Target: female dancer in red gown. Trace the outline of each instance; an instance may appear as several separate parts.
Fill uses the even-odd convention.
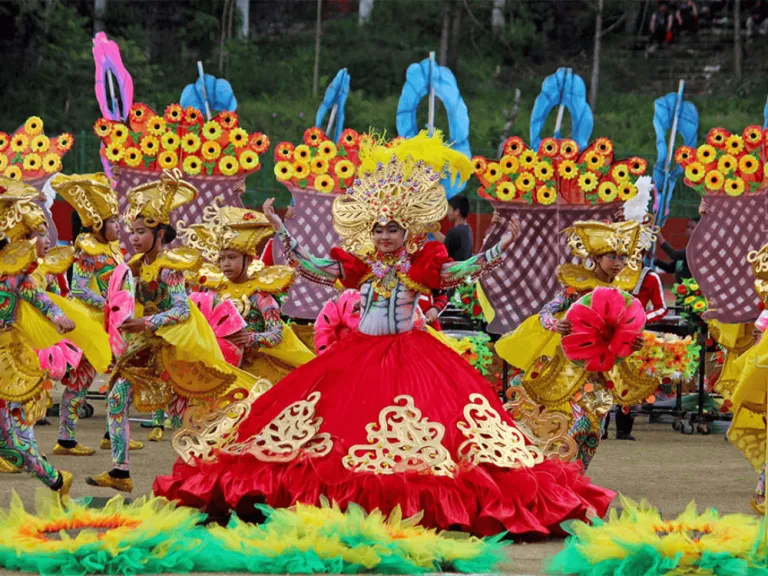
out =
[[[466,177],[472,170],[468,159],[442,145],[439,138],[422,135],[393,147],[377,146],[370,150],[352,187],[334,202],[334,224],[345,249],[333,248],[330,259],[318,259],[307,253],[287,231],[268,200],[263,211],[275,229],[288,257],[304,276],[330,286],[338,280],[362,293],[359,331],[295,371],[240,412],[239,425],[224,422],[235,410],[230,410],[206,428],[198,422],[175,447],[183,454],[171,475],[155,479],[154,493],[216,513],[232,509],[245,519],[257,516],[255,502],[283,508],[297,503],[317,504],[323,496],[343,506],[353,502],[368,510],[389,511],[399,505],[406,516],[423,511],[423,525],[445,529],[461,529],[481,536],[507,531],[517,535],[542,536],[558,531],[561,521],[605,513],[614,493],[590,484],[579,464],[549,459],[520,432],[484,378],[456,354],[426,332],[413,329],[414,309],[420,295],[451,287],[496,265],[520,232],[516,219],[499,244],[464,263],[451,262],[443,245],[423,240],[445,214],[447,205],[440,179],[446,171]],[[235,428],[225,439],[220,433]],[[203,447],[213,441],[216,448]]]

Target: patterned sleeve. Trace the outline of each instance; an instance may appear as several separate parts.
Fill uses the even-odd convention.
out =
[[[50,273],[45,275],[46,283],[46,291],[60,296],[62,295],[62,291],[58,279],[57,275]]]
[[[446,291],[442,290],[432,291],[432,302],[431,307],[432,307],[438,310],[438,312],[442,312],[448,304],[448,296]]]
[[[268,294],[262,293],[257,293],[251,296],[251,303],[256,306],[264,318],[265,328],[263,332],[249,332],[250,343],[246,346],[248,350],[261,347],[270,348],[274,347],[280,344],[283,340],[282,329],[282,323],[278,304],[274,297]]]
[[[336,281],[342,278],[342,270],[340,265],[336,260],[325,258],[318,258],[310,254],[306,249],[299,245],[298,241],[283,227],[277,236],[282,241],[284,254],[290,264],[297,269],[300,274],[309,280],[316,283],[330,286],[334,285]]]
[[[182,272],[167,269],[163,269],[160,274],[160,282],[166,286],[170,303],[170,307],[164,311],[144,318],[145,324],[150,330],[154,331],[162,327],[174,325],[187,320],[190,316],[189,299],[185,287],[185,280]]]
[[[452,261],[442,264],[441,271],[442,288],[453,288],[470,278],[470,281],[474,281],[488,271],[494,268],[500,264],[503,254],[500,243],[497,244],[480,254],[476,255],[465,261],[457,262]]]
[[[30,276],[25,276],[21,281],[18,287],[19,296],[30,303],[44,315],[49,320],[53,322],[60,319],[66,318],[65,314],[58,306],[53,303],[43,290],[41,290]]]
[[[555,315],[568,309],[578,298],[578,292],[571,293],[565,288],[551,301],[544,305],[540,313],[540,323],[545,329],[554,331],[557,321]]]
[[[73,262],[71,286],[70,292],[72,296],[88,305],[103,310],[106,300],[101,294],[90,289],[89,286],[90,280],[96,272],[96,261],[94,257],[83,254]]]

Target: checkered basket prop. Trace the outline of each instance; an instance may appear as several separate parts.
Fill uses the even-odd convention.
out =
[[[499,241],[511,218],[516,215],[521,225],[521,236],[504,257],[503,263],[481,279],[482,288],[495,311],[495,318],[488,327],[488,331],[495,334],[503,334],[512,330],[528,317],[539,312],[544,304],[555,297],[560,288],[556,276],[557,266],[568,261],[569,252],[566,246],[566,237],[560,232],[577,220],[610,219],[616,209],[615,204],[585,205],[533,205],[489,200],[502,220],[492,226],[483,244],[484,251]]]
[[[315,256],[324,257],[328,255],[333,247],[339,245],[341,240],[333,228],[332,205],[337,195],[320,193],[287,185],[295,201],[295,217],[285,222],[286,228],[300,244]],[[297,275],[289,291],[289,296],[282,308],[282,312],[290,317],[311,320],[315,319],[326,302],[338,293],[334,288],[315,284]],[[280,242],[274,242],[273,247],[273,256],[276,264],[286,264]]]
[[[708,212],[696,227],[687,247],[687,255],[689,267],[717,320],[726,323],[743,323],[755,320],[758,314],[756,305],[758,300],[753,287],[754,279],[751,266],[745,259],[749,251],[758,250],[768,242],[768,191],[761,192],[737,197],[707,195],[706,200]]]
[[[192,202],[184,205],[173,213],[173,223],[183,221],[187,224],[192,224],[202,219],[204,207],[208,205],[218,196],[223,196],[223,205],[243,207],[242,201],[237,189],[242,186],[247,174],[239,174],[235,176],[196,176],[183,175],[183,179],[197,188],[199,196]],[[160,179],[162,172],[121,167],[118,173],[116,188],[121,214],[125,212],[128,206],[127,191],[132,188],[150,181]],[[123,231],[121,240],[128,246],[127,232]],[[178,239],[175,245],[180,245]]]

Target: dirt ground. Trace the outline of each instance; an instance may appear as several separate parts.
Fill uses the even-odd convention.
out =
[[[749,513],[748,503],[756,481],[756,474],[737,450],[726,442],[722,434],[685,436],[673,430],[669,423],[648,423],[647,417],[638,417],[635,429],[636,442],[608,440],[601,445],[589,471],[592,481],[635,499],[646,499],[661,509],[666,517],[678,514],[692,499],[702,507],[714,507],[722,513]],[[160,443],[147,443],[143,450],[130,453],[135,496],[150,492],[154,475],[170,473],[175,456],[168,437]],[[109,497],[114,494],[110,490],[91,487],[85,484],[85,477],[110,469],[109,452],[97,450],[95,456],[83,458],[48,456],[55,466],[74,472],[76,476],[72,492],[73,497],[90,496]],[[563,542],[557,540],[534,544],[514,544],[509,547],[509,562],[501,569],[510,574],[542,574],[545,561],[560,550]],[[41,485],[31,477],[20,475],[0,475],[0,506],[7,507],[12,489],[17,491],[28,507],[33,507],[35,490]],[[78,433],[80,441],[87,446],[97,447],[105,428],[103,407],[96,405],[96,416],[81,421]],[[56,439],[56,425],[36,427],[38,443],[43,452],[50,452]],[[148,431],[133,423],[133,438],[145,441]],[[0,571],[0,575],[11,573]]]

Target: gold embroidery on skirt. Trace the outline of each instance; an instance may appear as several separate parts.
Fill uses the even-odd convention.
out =
[[[535,446],[526,445],[525,436],[521,431],[503,422],[499,414],[492,408],[485,397],[480,394],[471,394],[470,403],[466,405],[463,412],[465,421],[457,423],[457,427],[468,439],[459,446],[458,453],[463,460],[476,464],[488,463],[505,468],[529,468],[545,460],[541,450]]]
[[[504,404],[505,410],[511,414],[518,429],[533,443],[540,449],[546,458],[554,458],[564,461],[572,461],[576,456],[578,448],[576,443],[569,435],[569,418],[562,413],[549,411],[543,406],[539,406],[529,398],[523,387],[519,386],[513,386],[506,392],[510,401]]]
[[[37,397],[40,393],[42,385],[47,379],[47,373],[41,369],[37,353],[22,337],[19,332],[13,329],[0,331],[0,400],[23,402]]]
[[[448,450],[441,444],[446,431],[442,424],[429,421],[414,404],[414,399],[407,395],[399,395],[394,400],[395,404],[384,408],[379,414],[378,423],[371,423],[366,426],[368,444],[352,445],[343,460],[343,465],[349,470],[378,474],[392,474],[406,472],[418,472],[440,476],[452,476],[455,470],[455,465]]]
[[[288,462],[301,455],[315,458],[325,456],[331,451],[333,443],[329,434],[319,432],[323,419],[315,416],[315,407],[321,396],[321,392],[313,392],[304,400],[297,401],[286,408],[256,435],[242,443],[232,444],[223,451],[230,454],[250,454],[264,462]]]

